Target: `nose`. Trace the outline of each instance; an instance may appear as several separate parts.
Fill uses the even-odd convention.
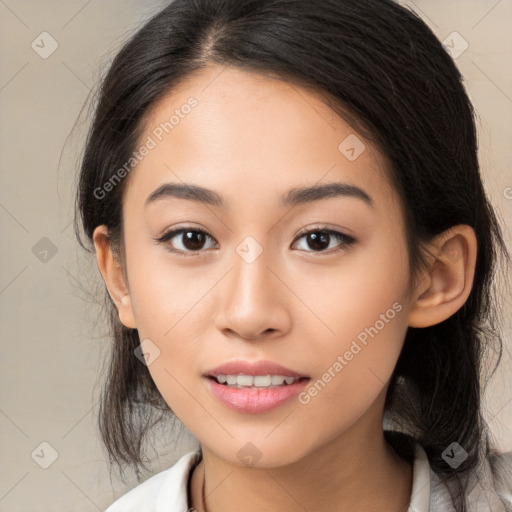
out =
[[[279,275],[279,271],[270,267],[266,251],[264,250],[254,261],[244,259],[237,252],[232,259],[232,268],[224,280],[224,285],[221,291],[215,324],[218,329],[228,336],[241,338],[248,340],[261,341],[270,337],[277,337],[288,331],[291,324],[291,316],[289,306],[292,294],[285,284],[286,276]]]

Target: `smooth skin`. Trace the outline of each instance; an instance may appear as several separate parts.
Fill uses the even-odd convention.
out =
[[[464,304],[472,288],[477,246],[474,231],[468,225],[455,226],[432,240],[429,266],[414,289],[410,290],[403,216],[397,196],[387,178],[386,160],[374,147],[328,107],[317,93],[267,76],[215,65],[204,69],[162,98],[148,114],[142,141],[193,95],[199,103],[129,174],[123,202],[125,260],[118,259],[109,246],[106,227],[100,226],[93,232],[98,266],[124,326],[137,329],[141,340],[150,339],[161,353],[147,368],[170,408],[201,442],[204,460],[194,469],[189,490],[190,507],[204,512],[200,498],[205,473],[207,512],[317,511],[406,512],[412,492],[412,466],[396,456],[384,439],[382,425],[385,394],[408,327],[428,327],[449,318]],[[295,400],[264,414],[247,414],[228,409],[210,393],[202,374],[231,359],[270,360],[318,380],[362,331],[374,324],[396,301],[403,307],[306,406]],[[341,181],[362,188],[372,199],[373,207],[355,197],[339,196],[285,208],[278,201],[289,189]],[[164,183],[192,183],[216,191],[227,203],[226,209],[183,198],[164,197],[145,205],[148,196]],[[351,246],[332,236],[320,250],[298,231],[321,226],[356,238]],[[208,232],[203,244],[189,245],[181,233],[163,243],[154,241],[172,228],[190,227]],[[350,134],[355,134],[367,148],[352,162],[337,147]],[[255,239],[263,252],[250,264],[235,250],[248,235]],[[255,466],[244,466],[237,454],[250,441],[262,456]]]

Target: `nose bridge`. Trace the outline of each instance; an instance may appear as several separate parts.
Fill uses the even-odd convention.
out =
[[[253,308],[258,306],[258,302],[262,299],[269,300],[263,295],[270,295],[269,293],[274,287],[271,281],[274,277],[269,269],[269,251],[268,247],[264,248],[262,244],[255,237],[248,235],[235,247],[234,264],[234,270],[232,278],[232,298],[238,301],[239,306],[247,303],[247,306]]]
[[[283,296],[278,289],[279,281],[271,270],[272,264],[269,257],[271,251],[260,243],[252,236],[247,236],[235,248],[235,253],[232,258],[232,270],[229,277],[226,293],[221,301],[218,327],[237,332],[241,336],[249,338],[258,336],[268,329],[279,330],[286,328],[288,315],[281,301]]]

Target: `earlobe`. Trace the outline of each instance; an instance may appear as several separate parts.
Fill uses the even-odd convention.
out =
[[[436,236],[430,246],[431,260],[421,285],[417,291],[417,296],[411,307],[408,318],[408,326],[413,327],[428,327],[439,323],[447,319],[463,306],[471,291],[473,283],[477,251],[477,240],[473,229],[467,225],[457,225]]]
[[[108,228],[103,225],[97,227],[94,231],[93,238],[96,254],[97,264],[106,286],[109,294],[117,308],[120,320],[125,327],[132,328],[136,328],[136,324],[129,289],[125,280],[122,267],[115,255],[109,243]]]
[[[136,328],[136,324],[130,295],[131,294],[127,293],[122,296],[120,301],[120,305],[117,305],[118,309],[119,317],[122,324],[126,327],[134,329]]]

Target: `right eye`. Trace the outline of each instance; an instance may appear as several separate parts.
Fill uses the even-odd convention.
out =
[[[164,244],[169,251],[184,256],[192,256],[201,251],[204,250],[204,244],[206,239],[215,240],[209,233],[201,229],[193,227],[184,227],[171,230],[165,233],[160,237],[155,240],[159,243]],[[178,241],[176,242],[171,243],[174,238]],[[182,245],[176,249],[176,245]]]

